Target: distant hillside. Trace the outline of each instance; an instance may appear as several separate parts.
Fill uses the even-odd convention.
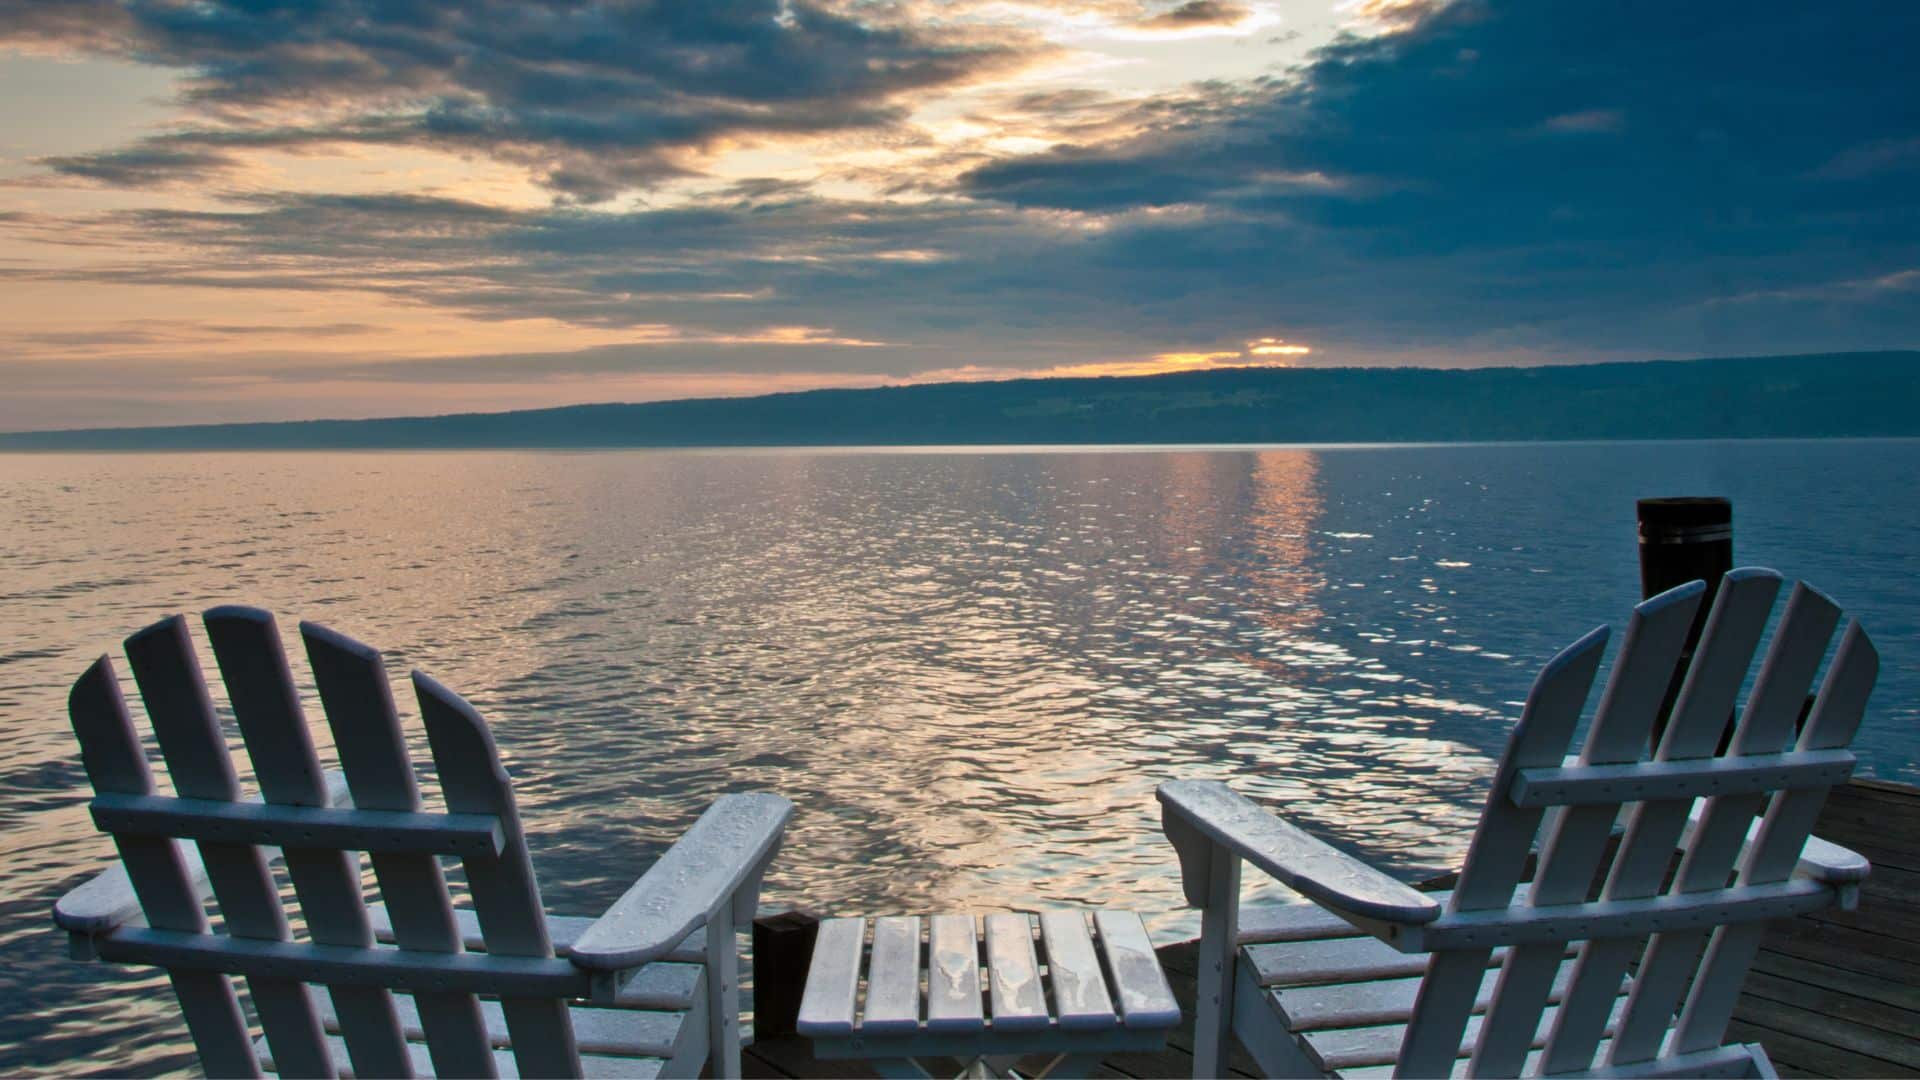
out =
[[[408,418],[86,430],[0,434],[0,449],[232,449],[944,444],[1236,443],[1874,436],[1920,436],[1920,351],[1469,370],[1249,368],[1129,378],[1038,379],[789,393],[742,399],[707,399]]]

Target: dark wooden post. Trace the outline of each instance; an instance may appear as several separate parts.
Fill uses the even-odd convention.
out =
[[[1733,567],[1732,507],[1728,499],[1715,497],[1644,498],[1637,501],[1640,562],[1643,598],[1649,598],[1672,587],[1697,579],[1706,580],[1708,593],[1698,614],[1689,647],[1696,639],[1722,575]]]
[[[754,982],[754,1035],[756,1042],[794,1034],[820,917],[804,909],[790,909],[783,912],[754,919],[752,933],[752,958]]]
[[[1653,746],[1657,748],[1723,575],[1733,568],[1732,509],[1728,499],[1716,497],[1641,498],[1637,503],[1640,563],[1643,598],[1649,598],[1678,585],[1697,579],[1705,581],[1707,589],[1692,625],[1681,658],[1653,727]]]

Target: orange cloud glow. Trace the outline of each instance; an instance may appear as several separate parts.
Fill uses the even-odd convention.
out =
[[[1288,366],[1285,358],[1312,353],[1311,347],[1286,342],[1279,338],[1263,337],[1250,342],[1244,350],[1174,351],[1159,353],[1144,358],[1101,360],[1052,366],[1038,370],[976,365],[925,372],[909,380],[915,382],[948,381],[976,381],[1018,378],[1133,377],[1233,367],[1265,367]]]
[[[1313,349],[1304,345],[1288,343],[1281,339],[1273,337],[1263,337],[1247,343],[1246,352],[1254,356],[1297,356],[1310,354]]]

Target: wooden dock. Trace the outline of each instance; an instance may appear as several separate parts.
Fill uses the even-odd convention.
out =
[[[1771,929],[1743,990],[1730,1035],[1765,1046],[1782,1076],[1920,1077],[1920,788],[1861,779],[1832,792],[1815,834],[1865,854],[1874,865],[1857,912],[1831,911],[1779,923]],[[1111,1056],[1094,1075],[1102,1077],[1190,1077],[1196,943],[1183,941],[1157,950],[1187,1017],[1165,1051]],[[813,1058],[805,1039],[790,1036],[759,1041],[747,1049],[743,1066],[748,1077],[865,1077],[877,1075],[857,1062],[823,1062]],[[1228,1062],[1233,1075],[1257,1076],[1253,1063],[1237,1050]]]
[[[1863,853],[1874,865],[1856,912],[1828,911],[1778,924],[1769,931],[1734,1015],[1733,1036],[1763,1044],[1783,1076],[1920,1076],[1920,788],[1859,779],[1832,792],[1815,831],[1818,836]]]

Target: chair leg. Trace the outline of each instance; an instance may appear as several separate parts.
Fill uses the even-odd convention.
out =
[[[1211,849],[1208,870],[1207,901],[1202,913],[1202,929],[1198,957],[1193,1077],[1201,1079],[1224,1076],[1224,1063],[1232,1033],[1235,953],[1241,864],[1238,856],[1216,845]]]
[[[741,1040],[739,1026],[739,958],[731,904],[722,904],[707,922],[705,947],[709,1040],[709,1067],[715,1080],[737,1080],[741,1075]]]
[[[1241,1044],[1257,1064],[1263,1076],[1275,1078],[1318,1078],[1325,1074],[1306,1056],[1299,1040],[1287,1026],[1265,993],[1261,991],[1250,968],[1243,965],[1236,974],[1232,1029]]]

